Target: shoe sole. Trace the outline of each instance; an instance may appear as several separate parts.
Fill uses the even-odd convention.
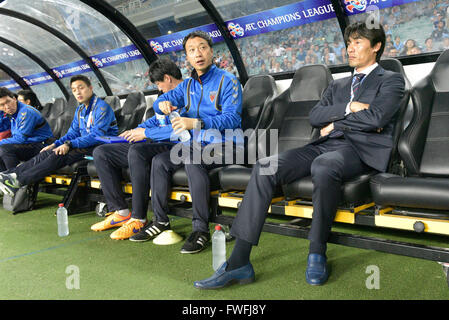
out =
[[[133,242],[146,242],[151,240],[151,238],[145,239],[132,239],[132,237],[130,237],[129,240]]]
[[[0,190],[2,191],[4,195],[8,195],[12,197],[14,197],[15,193],[11,191],[9,187],[5,185],[1,180],[0,182]]]
[[[231,285],[236,284],[243,285],[252,283],[255,281],[255,277],[250,277],[252,278],[243,279],[239,280],[235,279],[229,281],[225,284],[221,286],[211,287],[200,287],[194,286],[195,288],[203,290],[212,290],[224,288]]]
[[[180,252],[180,253],[185,254],[193,254],[198,253],[205,249],[205,247],[202,248],[198,250],[192,251],[187,251],[182,249]]]

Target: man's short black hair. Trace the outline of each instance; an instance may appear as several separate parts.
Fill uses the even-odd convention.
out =
[[[186,48],[186,44],[188,40],[193,38],[198,37],[202,38],[207,41],[208,45],[212,48],[212,43],[213,45],[212,39],[208,33],[200,30],[196,31],[194,31],[187,35],[183,40],[183,45],[184,51]]]
[[[152,83],[161,82],[164,80],[164,75],[166,74],[171,76],[178,80],[182,80],[182,75],[180,70],[174,61],[168,58],[160,58],[150,64],[149,69],[149,78]]]
[[[381,46],[379,50],[376,54],[376,61],[379,62],[384,50],[386,41],[386,36],[383,28],[381,24],[376,21],[376,26],[368,27],[365,22],[355,22],[347,27],[345,30],[344,37],[345,43],[348,43],[350,37],[354,38],[361,37],[368,39],[370,41],[371,47],[373,47],[380,42]]]
[[[24,100],[30,100],[30,105],[33,106],[37,106],[37,98],[35,93],[30,90],[21,90],[16,94],[23,96]]]
[[[5,87],[0,87],[0,98],[2,98],[8,96],[11,98],[14,98],[15,97],[14,93],[7,88]]]
[[[83,81],[88,87],[92,86],[90,79],[86,76],[82,75],[77,75],[72,77],[71,76],[70,82],[70,86],[71,86],[73,82],[78,81]]]

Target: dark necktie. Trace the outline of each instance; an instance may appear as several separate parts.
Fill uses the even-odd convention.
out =
[[[356,93],[359,88],[362,81],[365,76],[365,74],[361,73],[354,74],[354,75],[352,79],[351,90],[351,103]],[[343,136],[344,135],[343,131],[334,129],[329,135],[329,138],[338,138]]]

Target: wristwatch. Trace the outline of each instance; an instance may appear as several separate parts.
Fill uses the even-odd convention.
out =
[[[205,124],[203,120],[202,119],[198,119],[197,126],[198,127],[200,128],[198,129],[204,129]]]
[[[72,145],[71,141],[68,140],[64,142],[64,145],[68,146],[70,151],[71,148],[72,150]]]

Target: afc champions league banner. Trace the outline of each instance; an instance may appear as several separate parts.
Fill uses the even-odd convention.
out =
[[[243,38],[294,27],[319,21],[335,18],[335,12],[330,0],[308,0],[238,18],[227,21],[225,23],[231,35],[235,39]],[[223,37],[215,24],[208,24],[148,40],[151,47],[156,54],[163,54],[183,50],[182,44],[184,37],[193,31],[200,30],[208,32],[215,44],[224,41]],[[92,56],[91,60],[99,69],[143,58],[138,49],[133,44],[125,47],[116,49]],[[422,0],[341,0],[347,15],[353,15],[419,1]],[[60,79],[92,71],[90,67],[84,60],[53,68],[54,74]],[[26,83],[30,86],[52,82],[53,80],[46,72],[23,77]],[[7,86],[12,90],[20,89],[19,85],[13,81],[4,81],[0,86]]]

